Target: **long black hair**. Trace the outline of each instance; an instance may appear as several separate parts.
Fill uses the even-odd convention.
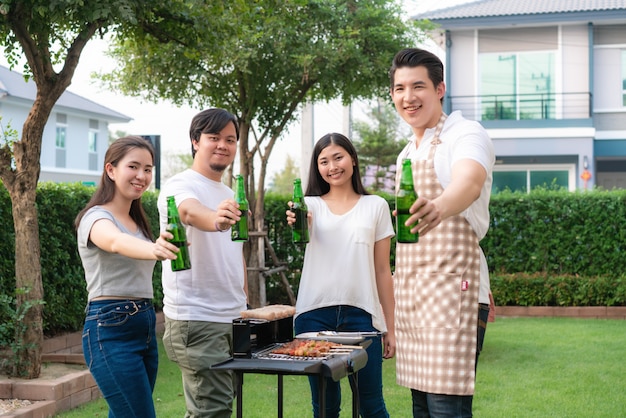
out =
[[[310,163],[309,176],[305,195],[310,196],[322,196],[330,191],[330,184],[324,180],[319,171],[318,166],[318,158],[323,149],[332,144],[338,145],[346,150],[354,162],[354,168],[352,176],[352,185],[355,192],[361,195],[365,195],[369,194],[365,189],[362,183],[361,178],[357,153],[355,148],[351,141],[345,136],[339,133],[329,133],[320,138],[315,145]]]
[[[134,149],[148,149],[154,165],[154,149],[149,141],[137,136],[128,136],[117,139],[110,145],[105,155],[104,162],[105,169],[103,170],[100,182],[95,192],[85,207],[80,211],[75,220],[74,224],[77,229],[85,213],[91,208],[98,205],[102,205],[112,201],[115,194],[115,182],[110,178],[106,172],[106,164],[110,163],[111,165],[116,166],[123,157],[129,152]],[[146,215],[141,202],[141,197],[132,201],[129,214],[142,232],[148,238],[153,239],[153,235]]]

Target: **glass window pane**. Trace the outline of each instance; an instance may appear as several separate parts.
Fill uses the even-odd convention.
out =
[[[88,144],[88,148],[89,152],[96,152],[97,146],[97,133],[92,131],[93,132],[89,132]]]
[[[506,119],[516,119],[517,115],[516,102],[515,98],[516,92],[516,60],[517,58],[515,54],[480,54],[480,89],[483,120]]]
[[[506,190],[526,192],[527,190],[527,171],[494,171],[493,174],[492,193],[495,193]]]
[[[622,74],[622,88],[623,104],[626,108],[626,50],[623,50],[621,54],[622,58],[621,62]]]
[[[555,69],[553,52],[537,52],[535,53],[523,53],[518,55],[519,75],[519,99],[520,119],[550,119],[555,117],[554,74]]]
[[[568,179],[569,174],[568,171],[531,171],[530,176],[530,180],[531,188],[539,187],[554,188],[568,188],[569,184]]]
[[[66,127],[57,127],[56,130],[56,139],[55,143],[57,148],[65,148],[66,131]]]
[[[555,119],[555,52],[525,52],[505,54],[480,54],[480,90],[483,120],[506,119]]]

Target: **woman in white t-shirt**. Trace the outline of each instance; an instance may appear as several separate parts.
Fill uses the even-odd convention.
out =
[[[368,361],[366,366],[357,373],[361,417],[388,417],[382,391],[382,359],[394,357],[395,351],[393,284],[390,266],[390,241],[394,234],[389,206],[382,197],[368,194],[362,185],[356,151],[350,140],[339,133],[331,133],[322,137],[315,145],[311,161],[305,199],[309,212],[310,240],[306,248],[296,307],[295,334],[324,331],[351,332],[367,332],[374,335],[368,349]],[[338,417],[341,403],[341,391],[339,383],[327,378],[326,387],[326,418]],[[317,377],[310,377],[314,417],[319,414]],[[294,212],[287,210],[287,220],[291,226],[295,221]]]
[[[163,232],[155,243],[141,203],[141,197],[151,184],[155,153],[150,143],[141,137],[131,136],[118,139],[111,144],[105,155],[104,168],[99,186],[88,203],[75,220],[78,248],[84,269],[88,295],[88,302],[82,340],[85,360],[110,409],[109,416],[132,418],[156,417],[152,396],[158,370],[158,354],[155,323],[156,319],[153,301],[152,273],[156,260],[175,259],[178,249],[166,240],[173,238],[169,232]]]

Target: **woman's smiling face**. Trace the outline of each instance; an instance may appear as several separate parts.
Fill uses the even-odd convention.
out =
[[[120,160],[116,166],[109,163],[106,168],[108,176],[115,182],[116,192],[130,200],[134,200],[140,197],[143,193],[151,185],[153,174],[153,162],[151,154],[147,149],[141,148],[133,148]]]
[[[348,152],[342,147],[332,143],[321,151],[317,160],[318,169],[322,178],[331,185],[341,185],[346,182],[351,182],[352,177],[354,170],[354,163]]]

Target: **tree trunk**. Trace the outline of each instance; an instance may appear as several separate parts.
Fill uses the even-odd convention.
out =
[[[41,357],[43,338],[43,327],[42,318],[44,294],[43,289],[40,256],[40,243],[36,202],[37,185],[40,173],[40,159],[43,131],[53,106],[69,83],[61,77],[56,84],[42,83],[38,86],[37,97],[23,125],[21,139],[13,144],[13,153],[5,152],[0,153],[0,162],[3,166],[0,170],[1,177],[11,197],[15,237],[15,258],[16,308],[24,317],[16,324],[15,343],[15,359],[14,370],[22,377],[31,379],[39,377],[41,369]]]
[[[36,180],[35,186],[13,191],[12,195],[15,236],[15,265],[17,297],[17,306],[26,311],[22,322],[23,327],[16,325],[15,342],[18,348],[16,360],[17,376],[28,378],[36,378],[40,375],[43,337],[43,329],[42,318],[43,306],[41,302],[44,298],[40,259],[40,247],[37,210],[35,205],[36,191]],[[26,293],[19,292],[20,289],[27,289]]]
[[[255,200],[254,191],[254,186],[252,181],[253,175],[250,162],[253,157],[249,149],[249,139],[250,125],[245,115],[239,115],[239,130],[240,134],[239,141],[239,170],[244,179],[247,198],[250,204],[249,226],[251,229],[250,239],[244,244],[244,257],[246,261],[248,289],[248,303],[251,307],[256,308],[260,307],[260,295],[258,251],[258,245],[257,238],[254,234],[256,228],[254,204]]]
[[[40,169],[41,144],[44,127],[52,105],[37,98],[24,124],[21,140],[14,144],[14,152],[15,170],[9,173],[4,172],[5,184],[11,197],[15,237],[15,278],[17,295],[16,300],[17,310],[25,316],[16,324],[15,341],[16,347],[15,352],[17,361],[14,366],[21,377],[30,378],[38,378],[41,368],[41,354],[43,339],[42,311],[44,298],[40,258],[40,246],[36,200],[36,192]]]

